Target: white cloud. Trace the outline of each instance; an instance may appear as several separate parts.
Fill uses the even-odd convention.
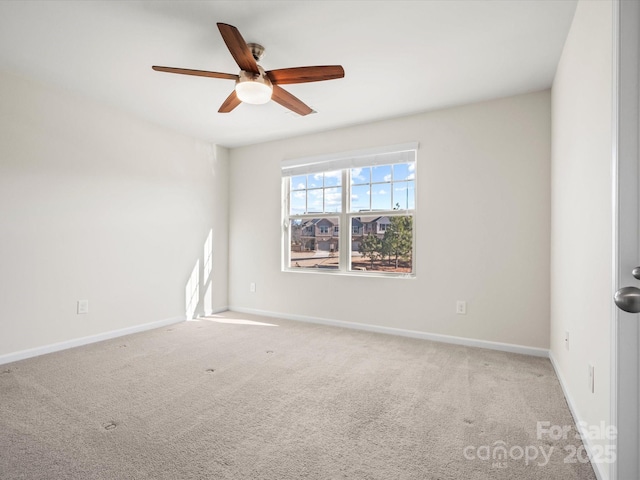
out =
[[[407,180],[411,180],[415,179],[415,173],[412,173],[407,176]]]
[[[307,181],[308,183],[307,188],[313,188],[322,187],[322,173],[317,173],[319,174],[310,175],[308,176]]]
[[[339,193],[327,193],[325,196],[325,203],[333,205],[341,203],[341,194]]]
[[[367,183],[369,182],[369,178],[367,175],[363,175],[362,173],[364,169],[362,168],[354,168],[352,169],[351,170],[351,184],[357,183],[360,184]]]
[[[387,174],[389,175],[385,175],[383,178],[385,182],[390,182],[392,177],[391,178],[391,174]]]
[[[322,200],[320,199],[314,199],[314,200],[308,203],[308,210],[311,212],[315,211],[316,212],[320,211],[322,208]]]

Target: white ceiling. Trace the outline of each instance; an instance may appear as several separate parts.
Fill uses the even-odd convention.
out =
[[[0,1],[0,69],[56,85],[184,133],[228,148],[326,130],[450,106],[544,89],[550,87],[576,5],[574,0],[279,1]],[[236,25],[247,42],[261,43],[267,50],[261,64],[266,70],[297,66],[339,64],[346,70],[344,79],[283,87],[319,112],[302,118],[273,102],[261,106],[243,104],[227,115],[216,112],[234,86],[234,81],[152,72],[152,64],[233,73],[239,72],[219,33],[216,21]]]

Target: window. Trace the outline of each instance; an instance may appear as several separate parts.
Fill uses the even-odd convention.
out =
[[[371,151],[283,161],[283,269],[289,271],[304,271],[346,273],[361,275],[414,276],[414,229],[416,168],[416,144],[389,147]],[[340,229],[340,223],[345,223],[352,228]]]

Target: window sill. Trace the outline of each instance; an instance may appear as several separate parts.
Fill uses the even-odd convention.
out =
[[[287,273],[317,275],[340,276],[345,276],[365,278],[375,278],[402,279],[411,280],[416,278],[416,273],[390,273],[366,271],[339,271],[334,269],[322,268],[285,268],[280,271]]]

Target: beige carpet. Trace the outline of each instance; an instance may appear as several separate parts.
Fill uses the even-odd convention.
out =
[[[194,321],[0,366],[0,477],[4,479],[270,479],[443,479],[595,479],[590,463],[565,463],[569,444],[580,447],[573,434],[556,441],[535,432],[538,420],[561,426],[574,425],[551,365],[546,359],[316,325],[229,313],[212,318]],[[541,449],[552,454],[546,464]]]

